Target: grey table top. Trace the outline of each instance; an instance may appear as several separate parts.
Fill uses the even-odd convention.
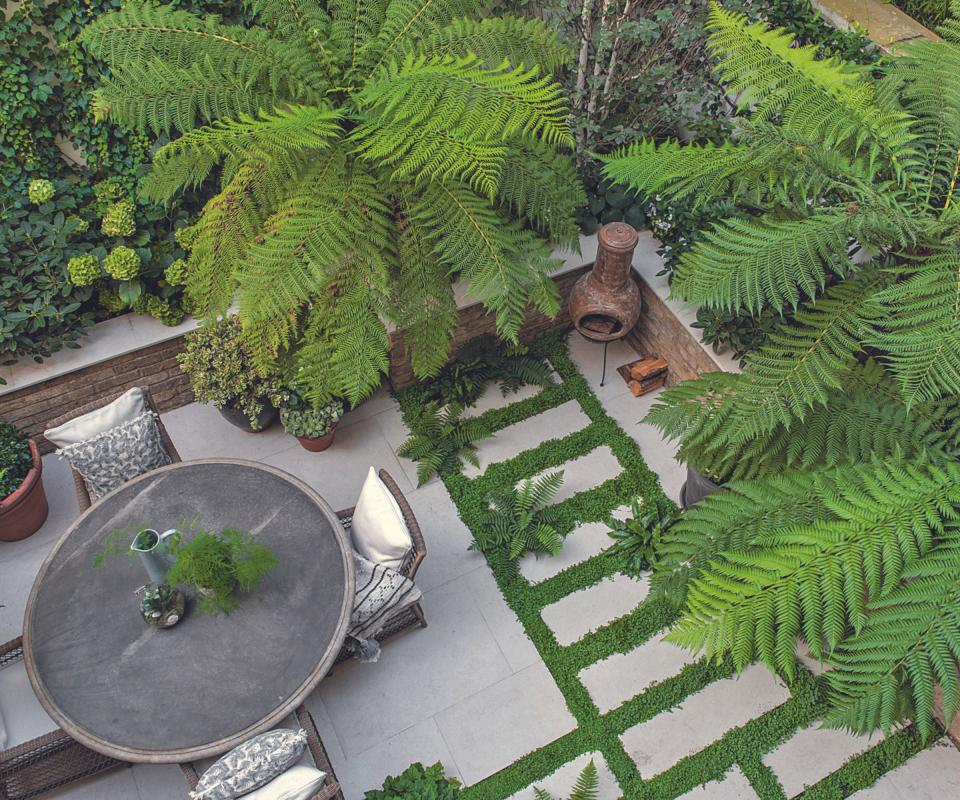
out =
[[[275,725],[305,698],[332,666],[347,631],[354,592],[353,562],[348,537],[329,505],[306,484],[268,465],[228,459],[213,459],[172,464],[129,482],[93,505],[67,530],[41,567],[28,602],[24,625],[24,650],[28,673],[41,704],[61,727],[83,744],[121,760],[159,763],[185,761],[222,753],[252,735]],[[156,629],[141,620],[134,591],[148,580],[141,565],[122,556],[96,568],[92,559],[113,529],[148,527],[164,530],[192,517],[208,531],[231,527],[251,532],[272,549],[280,562],[255,593],[241,595],[240,607],[228,616],[208,616],[191,611],[171,629]]]

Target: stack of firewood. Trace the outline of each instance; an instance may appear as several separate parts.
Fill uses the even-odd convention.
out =
[[[664,359],[652,356],[645,356],[618,369],[634,396],[640,396],[665,385],[668,369],[668,362]]]

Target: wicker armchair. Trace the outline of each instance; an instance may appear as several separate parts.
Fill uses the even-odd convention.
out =
[[[295,711],[297,722],[307,735],[307,747],[317,768],[326,774],[323,787],[311,800],[345,800],[333,768],[312,717],[302,704]],[[193,763],[181,763],[180,767],[191,790],[195,788],[199,781],[199,775]]]
[[[130,389],[121,389],[109,395],[75,409],[68,413],[50,421],[48,428],[53,428],[85,414],[100,408],[114,401]],[[157,423],[163,447],[172,462],[180,462],[181,459],[161,420],[154,401],[148,388],[142,388],[146,407],[157,415]],[[89,490],[83,478],[77,470],[71,469],[81,513],[91,506]]]
[[[0,750],[0,800],[26,800],[40,796],[57,788],[125,764],[91,750],[74,740],[61,730],[57,730],[4,750]],[[23,658],[22,638],[18,638],[0,646],[0,669],[11,665]]]
[[[382,469],[377,473],[398,504],[411,537],[413,545],[404,560],[399,571],[405,577],[414,580],[417,571],[427,552],[421,529],[411,507],[392,476],[386,470]],[[419,601],[390,618],[385,628],[375,637],[377,641],[382,642],[400,632],[416,625],[426,627],[427,623]],[[345,528],[350,528],[354,507],[337,512],[338,517]],[[353,655],[345,646],[339,654],[335,663],[340,663]]]

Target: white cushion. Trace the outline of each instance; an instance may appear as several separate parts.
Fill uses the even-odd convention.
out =
[[[354,548],[360,555],[368,560],[399,571],[406,555],[413,546],[412,540],[398,503],[371,466],[362,488],[351,522],[351,534]]]
[[[24,662],[20,660],[0,669],[0,716],[4,721],[0,723],[0,728],[5,729],[6,743],[3,742],[4,733],[0,732],[0,750],[11,748],[56,730],[58,726],[47,714],[37,699],[28,678]]]
[[[311,800],[322,788],[326,774],[316,768],[305,765],[296,765],[257,790],[243,796],[243,800]]]
[[[134,387],[107,405],[64,423],[58,427],[46,430],[43,435],[57,447],[65,447],[92,439],[96,435],[130,421],[143,414],[146,409],[142,388]]]

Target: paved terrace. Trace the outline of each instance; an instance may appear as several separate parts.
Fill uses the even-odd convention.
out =
[[[347,663],[337,667],[308,701],[348,800],[355,800],[412,762],[443,762],[448,772],[470,787],[577,729],[578,723],[548,667],[502,596],[482,555],[468,549],[470,536],[443,484],[437,478],[416,489],[415,465],[394,455],[407,434],[396,402],[383,389],[342,421],[332,450],[310,455],[278,427],[256,436],[234,429],[213,408],[192,404],[164,415],[165,423],[184,460],[216,455],[264,461],[309,481],[336,509],[354,504],[369,465],[384,467],[396,477],[421,522],[430,553],[417,575],[429,628],[413,630],[387,643],[378,664]],[[677,764],[789,700],[791,690],[756,665],[739,677],[716,680],[620,734],[621,747],[645,780],[667,774]],[[44,529],[24,542],[0,546],[0,642],[18,635],[31,583],[48,550],[78,513],[67,467],[54,456],[47,456],[44,473],[51,511]],[[654,398],[633,398],[614,369],[636,356],[625,343],[611,345],[606,386],[599,386],[601,349],[573,335],[570,354],[606,410],[637,443],[667,495],[676,501],[684,474],[654,429],[637,423]],[[626,702],[690,669],[693,658],[653,636],[626,653],[616,652],[583,668],[576,676],[601,715],[615,714]],[[802,727],[752,766],[771,775],[785,798],[792,798],[879,742],[819,728],[815,724]],[[540,613],[561,647],[573,646],[645,603],[647,582],[615,574],[557,599]],[[960,753],[948,745],[924,749],[856,795],[856,800],[944,800],[960,797]],[[187,790],[177,767],[137,765],[72,787],[57,796],[79,800],[182,800]],[[480,445],[481,469],[590,424],[574,399],[510,427]],[[602,523],[589,523],[572,532],[557,559],[524,560],[520,572],[532,586],[599,555],[610,542]],[[600,447],[565,464],[566,480],[559,500],[599,485],[624,469],[609,448]],[[16,705],[17,725],[40,734],[53,726],[36,704],[22,671],[0,671],[0,698],[5,710]],[[593,757],[601,773],[600,800],[619,798],[622,789],[601,752],[579,754],[552,775],[540,776],[536,783],[565,798],[579,770]],[[685,800],[753,800],[758,794],[738,762],[720,779],[682,792]],[[480,411],[518,401],[536,391],[529,388],[504,400],[494,387],[480,402]],[[532,799],[532,788],[513,795]]]

